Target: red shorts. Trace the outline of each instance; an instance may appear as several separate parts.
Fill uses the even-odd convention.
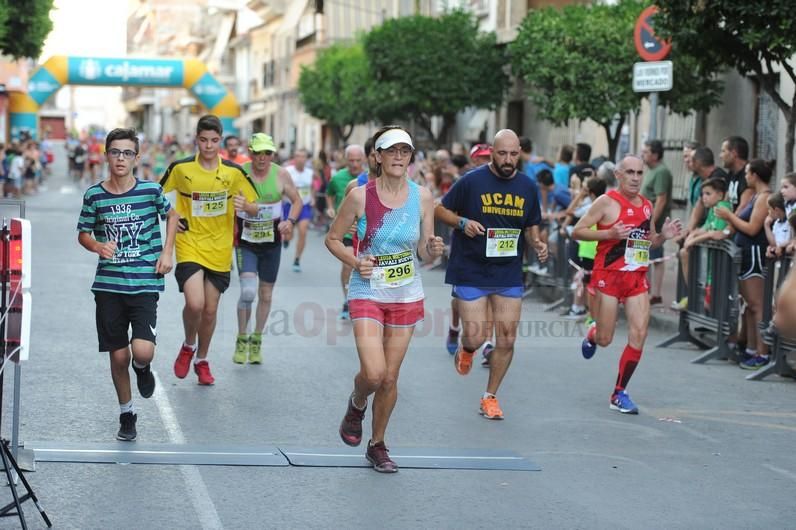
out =
[[[366,319],[374,320],[383,326],[398,327],[411,327],[424,320],[424,304],[423,300],[413,302],[401,303],[384,303],[366,299],[355,299],[349,301],[349,309],[351,320]]]
[[[589,286],[589,292],[598,291],[606,295],[616,298],[621,302],[628,298],[648,292],[649,288],[646,271],[627,271],[605,270],[592,270],[591,280]]]

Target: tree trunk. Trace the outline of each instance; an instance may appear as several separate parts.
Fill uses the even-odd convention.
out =
[[[616,161],[616,153],[621,132],[626,118],[624,114],[622,114],[616,126],[615,131],[611,132],[611,123],[603,123],[601,124],[605,131],[608,143],[609,152],[607,157],[611,160]]]
[[[789,116],[787,116],[786,125],[785,157],[785,173],[789,173],[793,172],[794,164],[794,155],[795,133],[794,129],[796,128],[796,105],[794,105]]]
[[[340,125],[334,124],[333,129],[337,137],[343,145],[343,146],[347,145],[348,138],[350,137],[353,131],[354,127],[353,125],[342,126]],[[345,131],[347,127],[347,132]]]

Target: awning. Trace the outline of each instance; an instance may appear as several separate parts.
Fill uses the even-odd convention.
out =
[[[478,140],[481,133],[485,128],[488,128],[488,123],[492,115],[493,111],[486,109],[477,109],[468,121],[466,132],[466,138],[469,140]]]

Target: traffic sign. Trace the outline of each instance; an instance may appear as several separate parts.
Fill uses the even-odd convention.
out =
[[[658,12],[658,7],[653,5],[643,10],[636,23],[634,33],[634,41],[636,49],[641,58],[646,61],[661,61],[667,57],[671,49],[671,43],[663,40],[656,36],[654,31],[652,22],[655,14]]]
[[[633,88],[634,92],[662,92],[671,90],[673,83],[673,65],[672,61],[659,61],[657,62],[640,62],[634,63],[633,74]]]

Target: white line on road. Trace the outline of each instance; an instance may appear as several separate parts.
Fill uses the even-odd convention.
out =
[[[193,465],[179,465],[180,469],[186,484],[190,498],[202,528],[208,530],[218,530],[224,528],[205,484],[197,467]],[[185,444],[186,440],[180,427],[173,409],[156,372],[152,371],[157,383],[153,398],[171,442],[177,444]]]
[[[796,482],[796,474],[787,470],[768,464],[762,464],[764,467],[793,481]]]

